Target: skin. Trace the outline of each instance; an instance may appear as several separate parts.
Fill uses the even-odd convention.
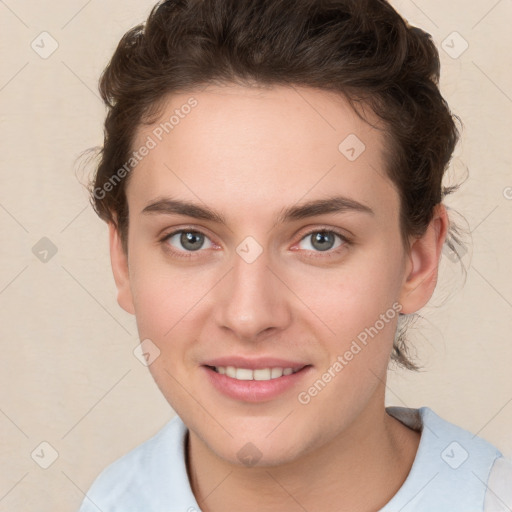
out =
[[[439,204],[423,237],[411,240],[410,250],[405,250],[399,234],[399,194],[386,176],[383,132],[362,121],[341,97],[317,89],[280,87],[256,89],[226,84],[170,97],[155,125],[138,127],[134,148],[142,145],[155,127],[193,96],[199,104],[138,164],[126,186],[129,209],[128,254],[124,253],[115,224],[110,225],[111,260],[121,307],[136,316],[140,339],[151,339],[161,352],[149,368],[164,396],[189,428],[187,463],[192,488],[202,511],[374,511],[385,505],[403,484],[415,458],[420,436],[386,413],[384,403],[386,375],[398,314],[307,404],[298,403],[297,394],[309,388],[349,347],[358,334],[371,325],[397,301],[405,314],[415,312],[427,303],[435,288],[439,261],[448,226],[446,209]],[[308,362],[313,367],[297,386],[274,399],[257,404],[227,398],[210,385],[200,364],[208,358],[231,355],[272,356]],[[343,195],[371,207],[375,214],[353,211],[329,213],[274,226],[282,208],[336,194]],[[181,215],[141,214],[146,205],[166,195],[211,207],[224,215],[228,226]],[[180,244],[180,236],[161,242],[163,236],[182,227],[205,233],[203,249],[192,251]],[[327,252],[317,249],[308,233],[322,228],[338,230],[351,238],[350,244],[336,238]],[[356,134],[367,148],[355,161],[349,161],[337,148],[349,134]],[[235,250],[248,235],[262,247],[262,253],[249,265]],[[245,466],[236,455],[250,441],[262,454],[255,466]],[[166,247],[191,258],[174,256]]]

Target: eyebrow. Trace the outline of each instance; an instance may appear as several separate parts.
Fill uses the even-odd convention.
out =
[[[328,197],[328,198],[312,200],[302,204],[284,208],[280,211],[274,226],[288,222],[331,213],[358,212],[374,215],[376,214],[370,207],[350,198],[339,196]],[[202,220],[210,221],[218,224],[227,225],[225,217],[220,213],[208,207],[187,201],[170,198],[158,198],[150,203],[142,210],[141,214],[165,214],[169,215],[178,214]]]

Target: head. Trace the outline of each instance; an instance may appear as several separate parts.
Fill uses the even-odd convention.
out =
[[[386,1],[319,0],[177,0],[158,3],[145,23],[126,32],[102,76],[99,89],[108,108],[104,145],[91,191],[94,210],[109,224],[112,262],[120,306],[136,316],[140,339],[150,339],[160,353],[149,368],[169,403],[193,430],[222,457],[234,458],[243,438],[226,443],[226,432],[241,431],[277,460],[291,460],[298,445],[311,449],[322,440],[339,432],[377,396],[390,359],[414,369],[406,354],[406,339],[397,335],[398,317],[412,315],[427,303],[434,291],[442,246],[449,238],[450,223],[441,199],[452,190],[441,184],[458,137],[454,118],[439,91],[439,57],[429,34],[407,24]],[[301,387],[274,399],[244,402],[227,398],[206,384],[207,362],[233,355],[245,357],[272,356],[307,365]],[[297,408],[295,425],[285,425],[269,438],[266,433],[292,408]],[[306,390],[328,370],[332,377],[320,394]],[[216,415],[215,421],[190,398],[191,394]],[[326,419],[321,428],[315,425],[319,415]]]

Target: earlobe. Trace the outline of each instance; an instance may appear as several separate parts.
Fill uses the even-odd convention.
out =
[[[129,313],[135,314],[130,284],[128,264],[128,259],[123,249],[121,239],[117,228],[111,221],[108,226],[109,228],[110,255],[113,274],[118,293],[117,300],[120,306]]]
[[[414,313],[426,305],[434,292],[437,282],[439,261],[449,225],[448,215],[445,207],[441,202],[435,208],[433,217],[423,236],[413,241],[409,252],[404,279],[400,295],[400,303],[402,307],[402,313],[407,314]]]

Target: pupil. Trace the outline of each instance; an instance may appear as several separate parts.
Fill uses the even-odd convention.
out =
[[[201,245],[202,245],[201,234],[192,232],[185,232],[187,233],[183,233],[181,237],[181,241],[182,245],[192,251],[200,249]],[[189,245],[186,244],[191,244],[192,246],[191,248]],[[197,246],[194,246],[194,242],[195,244]],[[196,243],[199,241],[199,244]]]
[[[313,245],[318,249],[322,251],[327,250],[331,247],[326,247],[325,242],[327,242],[327,245],[332,245],[333,240],[331,240],[330,239],[331,244],[329,244],[329,238],[331,238],[332,239],[333,235],[329,233],[326,233],[322,232],[315,235],[314,236],[314,240]],[[317,247],[315,244],[317,243],[321,244]]]

